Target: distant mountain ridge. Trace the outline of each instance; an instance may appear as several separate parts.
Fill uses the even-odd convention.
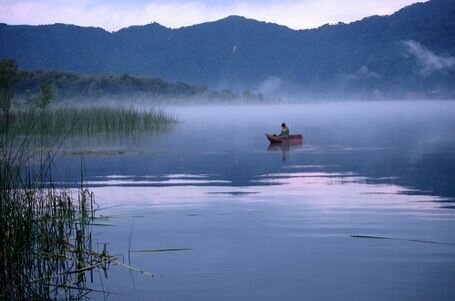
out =
[[[156,23],[140,26],[133,26],[111,33],[99,28],[59,24],[38,26],[18,26],[0,25],[0,58],[15,58],[21,69],[32,70],[38,69],[100,74],[110,73],[160,77],[166,80],[179,81],[216,88],[253,89],[268,95],[278,95],[286,91],[310,97],[321,96],[329,97],[350,96],[364,98],[451,98],[455,97],[455,0],[432,0],[407,6],[391,16],[374,16],[348,24],[325,25],[316,29],[306,30],[293,30],[284,26],[233,16],[216,21],[175,29],[167,28]]]

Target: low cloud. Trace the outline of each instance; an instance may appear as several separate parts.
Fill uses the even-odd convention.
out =
[[[368,67],[367,66],[363,66],[358,70],[357,75],[358,77],[365,78],[378,78],[380,77],[376,72],[370,71]]]
[[[380,76],[375,72],[371,71],[368,67],[364,65],[356,72],[358,73],[353,74],[354,79],[367,79],[380,78]]]
[[[381,78],[379,74],[369,69],[368,66],[363,65],[363,66],[358,69],[357,72],[349,74],[340,74],[340,79],[347,80],[361,80],[372,79],[376,79]]]
[[[455,70],[455,58],[450,56],[438,55],[423,45],[416,41],[410,40],[401,42],[405,47],[407,52],[406,55],[411,56],[415,59],[417,64],[420,68],[419,72],[423,76],[427,76],[433,73],[438,72],[450,70]]]
[[[270,76],[259,85],[257,90],[264,95],[273,95],[279,91],[283,83],[281,79],[275,76]]]

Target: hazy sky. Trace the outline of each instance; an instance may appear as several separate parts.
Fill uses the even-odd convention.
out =
[[[390,14],[407,5],[417,2],[425,2],[425,0],[418,1],[414,0],[295,0],[253,0],[249,1],[233,0],[131,0],[127,1],[113,0],[0,0],[0,22],[11,24],[42,24],[67,23],[85,26],[97,26],[112,31],[132,25],[141,25],[154,22],[173,28],[217,20],[230,15],[240,15],[259,20],[282,24],[294,29],[313,28],[327,23],[350,22],[368,16],[377,14],[381,15]]]

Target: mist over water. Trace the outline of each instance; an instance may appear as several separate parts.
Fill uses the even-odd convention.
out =
[[[454,163],[452,153],[455,146],[455,138],[452,133],[455,129],[455,106],[450,102],[419,102],[406,101],[402,102],[333,102],[298,105],[257,105],[171,106],[162,108],[180,121],[172,130],[159,136],[144,134],[131,135],[126,137],[117,135],[72,138],[64,145],[62,161],[63,167],[74,162],[73,168],[76,172],[80,165],[79,155],[92,154],[97,156],[85,156],[87,178],[117,174],[133,176],[157,176],[169,174],[204,174],[215,175],[220,179],[230,181],[236,185],[249,185],[256,175],[280,170],[287,165],[318,165],[329,171],[355,172],[370,177],[398,177],[397,181],[402,181],[411,186],[419,184],[425,190],[445,189],[444,193],[453,197],[449,181],[443,180],[440,165],[444,165],[450,170]],[[281,122],[286,122],[292,133],[304,134],[304,146],[297,147],[293,146],[288,150],[281,148],[269,148],[264,133],[278,133]],[[419,181],[433,176],[441,180],[427,185]]]
[[[343,300],[452,300],[455,296],[455,236],[451,231],[455,226],[454,198],[455,160],[455,104],[451,102],[406,101],[402,102],[339,102],[278,105],[197,105],[164,107],[180,121],[173,129],[160,135],[75,137],[67,141],[56,161],[61,178],[70,178],[76,186],[80,176],[81,154],[84,158],[84,179],[94,192],[107,222],[114,227],[101,227],[98,240],[110,242],[112,253],[131,252],[132,261],[143,269],[154,273],[156,277],[132,276],[127,272],[112,268],[106,286],[113,291],[112,300],[155,298],[162,300],[185,300],[190,296],[199,300],[274,300],[278,299]],[[304,134],[303,145],[270,146],[264,133],[279,133],[281,122],[286,122],[292,133]],[[174,249],[185,251],[153,253],[146,250]],[[127,240],[132,235],[131,246]]]

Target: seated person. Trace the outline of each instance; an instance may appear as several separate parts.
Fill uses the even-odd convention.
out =
[[[278,135],[281,137],[289,137],[289,129],[284,122],[283,124],[282,122],[281,127],[281,133]]]

